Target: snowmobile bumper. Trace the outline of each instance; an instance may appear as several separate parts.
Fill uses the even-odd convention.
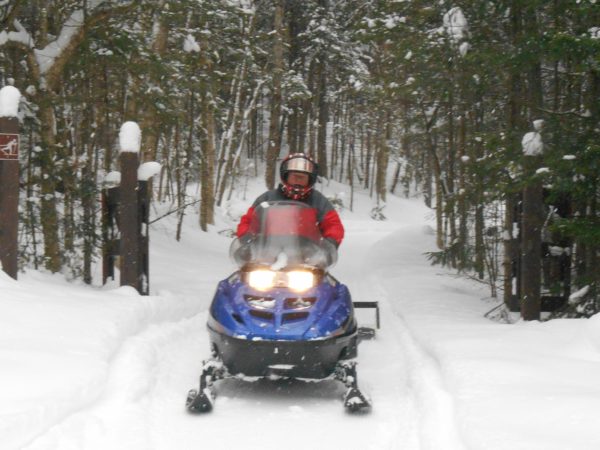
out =
[[[213,329],[208,327],[213,349],[223,362],[229,373],[233,375],[240,374],[259,377],[280,376],[296,378],[322,379],[331,375],[334,371],[339,360],[354,358],[357,353],[357,330],[342,335],[320,340],[299,341],[269,340],[248,340],[229,336]]]

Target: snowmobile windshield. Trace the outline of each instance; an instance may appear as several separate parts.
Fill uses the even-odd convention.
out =
[[[273,270],[284,270],[300,266],[307,266],[324,270],[335,263],[337,259],[337,251],[334,245],[322,237],[317,220],[317,211],[304,203],[292,201],[280,201],[276,202],[263,202],[255,208],[249,229],[249,233],[244,238],[245,243],[238,239],[233,242],[230,252],[232,259],[241,267],[250,263],[268,266]]]

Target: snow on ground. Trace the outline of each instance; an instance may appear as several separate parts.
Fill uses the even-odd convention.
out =
[[[485,320],[482,315],[494,306],[485,289],[428,263],[422,253],[434,247],[432,216],[419,199],[390,198],[384,211],[387,221],[370,220],[371,201],[365,193],[356,194],[354,211],[341,211],[347,234],[332,274],[348,284],[355,300],[380,300],[383,325],[376,340],[362,343],[359,352],[359,385],[372,397],[374,406],[370,414],[355,416],[344,413],[340,399],[343,389],[334,382],[262,381],[252,383],[235,380],[220,381],[215,411],[207,415],[188,415],[184,408],[186,391],[197,384],[202,358],[208,357],[208,340],[205,324],[208,307],[217,282],[235,269],[226,255],[230,241],[223,233],[261,190],[259,184],[251,184],[247,197],[234,199],[220,213],[212,232],[203,233],[196,227],[197,215],[189,209],[180,243],[175,241],[175,215],[156,222],[151,229],[151,296],[144,297],[114,282],[101,288],[66,282],[62,277],[31,271],[20,275],[18,283],[0,272],[0,449],[228,449],[238,447],[261,449],[461,449],[600,449],[600,318],[505,325]],[[327,195],[340,194],[346,206],[351,198],[345,187],[334,183],[321,187]],[[365,324],[374,323],[370,311],[359,311],[359,320]]]

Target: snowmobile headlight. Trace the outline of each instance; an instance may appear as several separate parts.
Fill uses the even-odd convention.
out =
[[[288,288],[293,291],[300,292],[306,291],[314,286],[315,282],[315,277],[313,273],[309,271],[301,271],[297,270],[287,272],[287,280]]]
[[[274,287],[275,281],[276,272],[269,270],[254,270],[249,272],[248,273],[248,283],[251,287],[260,291],[264,291],[270,289]]]

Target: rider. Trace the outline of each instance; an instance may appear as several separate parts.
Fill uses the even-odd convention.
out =
[[[303,153],[293,153],[284,158],[280,166],[280,176],[281,182],[277,188],[266,192],[259,196],[248,210],[246,214],[242,216],[236,232],[237,237],[243,240],[249,229],[252,217],[257,206],[263,202],[281,201],[292,200],[302,202],[315,209],[317,213],[317,220],[322,236],[338,247],[341,243],[344,236],[344,229],[339,216],[328,199],[322,194],[313,188],[317,177],[317,164],[307,155]]]

